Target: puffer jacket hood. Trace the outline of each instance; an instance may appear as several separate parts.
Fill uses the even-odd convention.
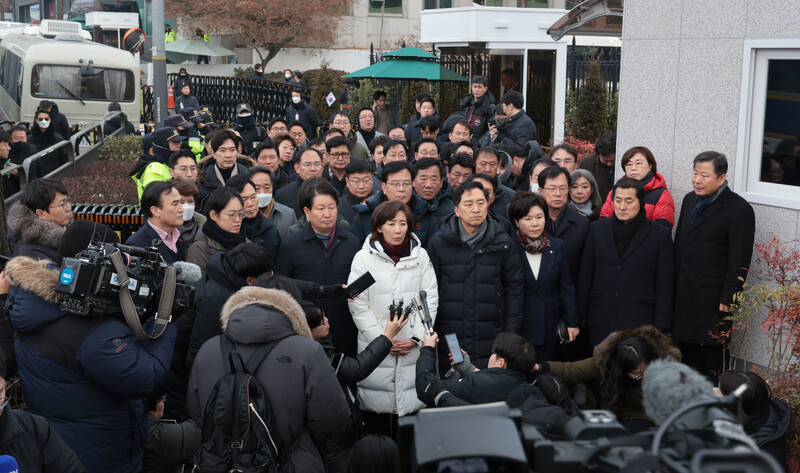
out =
[[[13,258],[6,264],[4,269],[7,277],[12,285],[20,289],[30,292],[39,297],[52,304],[58,304],[60,300],[60,295],[55,291],[59,278],[60,270],[51,266],[51,263],[45,260],[36,260],[23,256]]]
[[[221,285],[234,291],[248,285],[244,277],[237,275],[225,256],[225,252],[215,253],[210,259],[205,269],[207,276]]]
[[[662,358],[670,358],[680,362],[681,360],[681,352],[673,343],[670,337],[664,334],[655,327],[651,325],[645,325],[640,327],[613,332],[593,349],[593,360],[597,367],[602,371],[611,353],[612,348],[619,344],[624,339],[631,336],[638,336],[648,341],[655,350],[657,357]]]
[[[311,331],[306,321],[304,313],[301,307],[287,292],[248,286],[241,289],[227,300],[221,311],[220,320],[223,331],[233,341],[246,344],[267,342],[273,339],[294,333],[312,339]],[[265,313],[263,306],[268,306]]]
[[[755,432],[749,434],[760,448],[771,442],[786,438],[791,430],[791,411],[787,404],[781,400],[776,398],[769,399],[769,413],[766,422]]]
[[[8,228],[21,240],[25,242],[44,246],[53,249],[57,249],[67,227],[63,227],[53,222],[41,219],[31,210],[26,206],[20,203],[16,203],[9,211],[7,217]]]

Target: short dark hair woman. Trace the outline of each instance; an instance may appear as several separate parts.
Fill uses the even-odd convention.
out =
[[[514,194],[508,208],[508,215],[516,230],[514,240],[523,263],[525,282],[522,329],[519,333],[535,347],[540,360],[547,361],[555,359],[559,342],[556,328],[562,316],[567,322],[569,339],[573,341],[579,332],[579,321],[575,299],[575,291],[566,259],[564,244],[561,240],[548,236],[545,230],[547,211],[547,205],[542,197],[532,192],[525,191]]]
[[[199,265],[204,270],[211,256],[219,252],[229,250],[247,241],[244,234],[240,232],[244,216],[243,201],[239,193],[230,188],[222,187],[213,191],[205,201],[205,206],[208,219],[197,235],[193,244],[188,248],[186,261]]]

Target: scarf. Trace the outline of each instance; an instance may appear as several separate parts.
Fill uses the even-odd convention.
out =
[[[262,214],[266,217],[269,218],[271,215],[274,209],[275,202],[274,195],[273,196],[273,197],[269,204],[261,210]]]
[[[703,197],[697,196],[697,199],[691,213],[690,224],[693,224],[705,208],[712,204],[727,187],[728,185],[727,181],[725,181],[715,194],[707,197]]]
[[[234,176],[238,175],[238,163],[234,163],[234,165],[232,168],[225,170],[220,169],[215,163],[214,166],[214,171],[221,184],[224,186],[227,179],[229,179]]]
[[[641,182],[643,186],[646,186],[654,177],[655,172],[651,169],[644,177],[640,179],[640,183]]]
[[[181,236],[186,244],[191,244],[196,237],[199,227],[198,229],[197,221],[195,217],[188,221],[184,221],[183,225],[177,228],[180,232]]]
[[[534,255],[543,253],[544,250],[549,247],[549,241],[545,231],[537,239],[532,239],[518,230],[516,235],[517,239],[520,243],[525,251]]]
[[[594,211],[592,205],[591,198],[581,205],[575,202],[571,202],[572,206],[580,213],[588,218],[591,217]]]
[[[399,246],[394,246],[387,243],[381,234],[379,238],[379,241],[387,255],[396,264],[402,257],[410,255],[410,237],[408,231]]]
[[[637,216],[631,221],[624,223],[618,219],[615,214],[612,218],[612,230],[618,258],[621,258],[626,252],[633,240],[636,234],[646,218],[646,211],[642,208]]]
[[[475,232],[471,236],[467,231],[459,219],[459,235],[462,242],[467,245],[470,249],[474,249],[481,240],[482,240],[486,233],[488,226],[488,222],[485,220]]]
[[[208,237],[223,246],[226,250],[230,250],[242,243],[246,243],[246,237],[244,233],[231,233],[224,230],[215,222],[210,218],[208,218],[202,229],[203,233]]]
[[[360,129],[358,131],[364,139],[367,145],[369,145],[371,141],[375,138],[376,130],[376,128],[373,128],[372,131],[368,132],[366,130]]]

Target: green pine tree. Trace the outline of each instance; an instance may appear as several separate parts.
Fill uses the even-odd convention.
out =
[[[607,100],[607,91],[601,75],[600,65],[598,59],[594,59],[589,63],[588,74],[584,84],[580,91],[577,109],[577,138],[593,142],[606,130],[608,117]]]

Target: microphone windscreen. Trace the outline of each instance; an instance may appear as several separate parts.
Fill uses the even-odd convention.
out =
[[[644,374],[642,389],[643,404],[646,413],[657,425],[661,425],[670,415],[686,404],[704,397],[711,397],[715,396],[712,384],[707,378],[686,365],[672,360],[655,360],[649,365]]]
[[[14,457],[7,455],[0,455],[0,473],[19,473],[19,469],[18,464]]]
[[[176,274],[178,281],[186,283],[191,283],[199,281],[202,277],[202,270],[198,265],[187,262],[179,261],[172,264],[176,270]]]

